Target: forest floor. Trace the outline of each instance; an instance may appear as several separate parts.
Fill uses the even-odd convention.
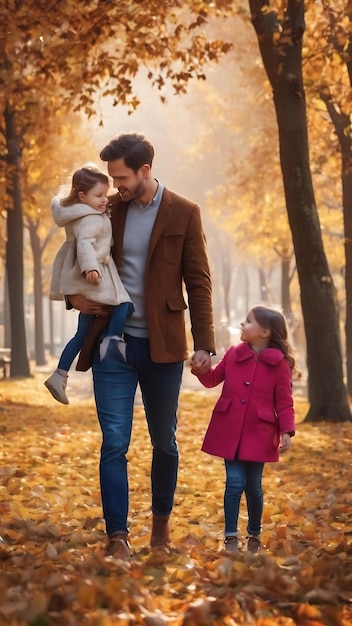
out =
[[[151,552],[149,546],[151,518],[149,472],[151,449],[140,399],[137,395],[133,434],[129,453],[130,501],[129,525],[133,557],[130,563],[104,556],[106,537],[101,510],[98,470],[101,437],[92,396],[91,373],[71,372],[68,385],[69,407],[55,402],[43,384],[51,368],[36,368],[29,379],[5,379],[0,381],[0,626],[116,626],[135,625],[158,626],[321,626],[352,626],[352,424],[303,423],[308,406],[302,386],[295,389],[297,432],[291,449],[277,464],[267,464],[264,473],[265,503],[261,551],[254,555],[246,550],[246,502],[241,505],[240,528],[243,544],[239,554],[231,558],[223,549],[223,506],[224,472],[222,460],[200,453],[201,442],[219,389],[204,390],[186,368],[180,400],[178,436],[180,452],[180,470],[172,523],[172,553],[166,556]]]

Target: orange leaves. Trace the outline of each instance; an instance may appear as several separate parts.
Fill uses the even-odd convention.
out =
[[[208,17],[211,21],[223,20],[234,12],[231,2],[212,3],[188,1],[182,4],[177,1],[164,3],[127,2],[109,3],[77,1],[74,6],[66,0],[52,6],[52,2],[46,3],[45,10],[33,0],[27,0],[26,9],[11,10],[8,6],[4,11],[3,41],[6,46],[6,58],[12,61],[13,69],[7,63],[8,80],[4,79],[4,85],[12,86],[11,76],[20,85],[24,100],[30,96],[31,77],[27,83],[27,74],[36,75],[36,90],[42,89],[41,98],[46,97],[44,93],[46,85],[60,84],[65,101],[82,109],[89,117],[97,108],[93,93],[102,91],[116,97],[116,103],[127,105],[131,111],[138,106],[139,101],[134,92],[134,87],[126,77],[136,75],[137,67],[144,65],[162,69],[160,63],[167,62],[167,70],[164,74],[165,81],[174,87],[176,92],[184,92],[190,79],[203,75],[194,69],[198,64],[220,59],[231,48],[231,44],[221,41],[211,41],[205,35]],[[107,61],[103,66],[100,60],[103,55]],[[186,50],[188,61],[182,56]]]
[[[149,546],[151,520],[149,476],[151,449],[142,408],[137,404],[129,461],[131,502],[129,521],[133,558],[131,563],[104,557],[105,531],[101,510],[98,473],[100,433],[92,401],[85,404],[75,397],[68,408],[55,404],[43,388],[44,374],[33,379],[0,381],[1,413],[0,514],[0,626],[24,626],[30,622],[36,626],[236,626],[349,626],[352,622],[352,603],[351,464],[352,424],[320,424],[316,426],[300,422],[307,408],[303,400],[297,400],[298,425],[291,452],[278,463],[265,466],[264,474],[265,502],[261,551],[256,556],[247,551],[246,533],[247,515],[244,501],[240,513],[240,552],[232,558],[223,550],[223,505],[224,471],[222,460],[200,453],[200,446],[216,395],[211,391],[183,391],[180,401],[179,422],[180,473],[171,528],[173,547],[170,555],[151,552]],[[85,392],[84,374],[76,374],[83,387]]]

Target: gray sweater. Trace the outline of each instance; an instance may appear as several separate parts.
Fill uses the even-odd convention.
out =
[[[135,311],[127,320],[124,332],[133,336],[147,338],[149,334],[147,325],[145,305],[145,285],[144,281],[146,261],[148,252],[150,238],[163,193],[164,186],[159,182],[157,191],[153,199],[147,206],[143,206],[136,201],[131,201],[128,207],[125,227],[124,231],[123,250],[119,271],[120,277],[135,306]]]

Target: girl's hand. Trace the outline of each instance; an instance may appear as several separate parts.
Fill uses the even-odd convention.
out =
[[[288,433],[285,433],[281,436],[281,440],[279,448],[279,452],[282,453],[286,452],[290,448],[292,444],[290,435]]]
[[[99,272],[95,270],[91,270],[93,271],[86,272],[85,276],[88,283],[89,282],[91,284],[96,284],[99,282],[100,278]]]

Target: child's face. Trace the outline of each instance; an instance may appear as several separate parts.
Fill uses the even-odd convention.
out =
[[[102,213],[106,211],[108,200],[107,194],[109,186],[101,182],[97,182],[95,186],[90,189],[87,193],[81,192],[79,193],[79,197],[82,202],[89,205],[92,208]]]
[[[270,332],[259,325],[255,318],[254,314],[251,310],[247,316],[245,320],[240,324],[241,332],[240,337],[242,341],[245,341],[254,346],[263,343],[263,341],[267,339],[269,342]]]

